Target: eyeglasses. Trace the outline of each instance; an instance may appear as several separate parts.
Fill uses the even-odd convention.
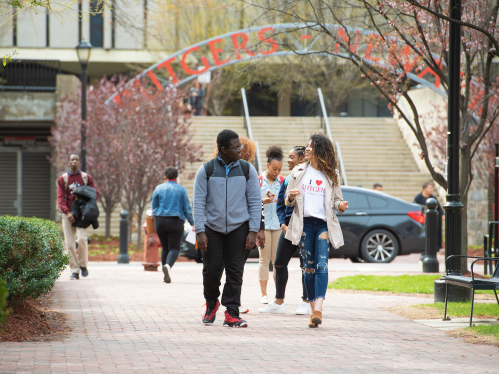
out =
[[[232,149],[239,153],[243,148],[245,146],[243,145],[240,146],[235,148],[230,147],[232,148],[228,148],[228,149]]]

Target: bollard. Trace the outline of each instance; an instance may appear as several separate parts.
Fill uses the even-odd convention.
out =
[[[436,209],[438,205],[437,200],[430,198],[426,201],[425,220],[426,243],[425,250],[425,257],[423,261],[423,273],[439,273],[439,264],[436,257],[439,246],[438,240],[439,218],[438,212]]]
[[[120,252],[118,258],[118,264],[129,264],[128,247],[128,232],[127,234],[128,228],[128,213],[126,210],[122,210],[120,214],[121,218],[120,223]]]

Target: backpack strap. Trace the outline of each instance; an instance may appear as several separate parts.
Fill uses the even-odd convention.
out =
[[[260,188],[262,186],[263,180],[263,175],[259,175],[258,180],[259,178]]]
[[[65,194],[66,194],[68,186],[68,173],[64,173],[63,175],[62,173],[62,177],[64,182],[64,188]]]
[[[84,185],[88,185],[88,174],[84,172],[81,172],[81,175],[84,182]]]
[[[243,171],[244,176],[245,176],[247,182],[249,179],[250,165],[251,164],[243,160],[240,160],[240,165]]]
[[[280,185],[282,186],[285,180],[285,177],[281,175],[279,175]]]
[[[203,164],[203,165],[205,169],[207,182],[207,184],[209,180],[214,171],[214,163],[216,160],[217,159],[213,159]]]

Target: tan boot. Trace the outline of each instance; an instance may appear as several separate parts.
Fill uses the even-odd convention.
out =
[[[308,323],[309,328],[316,328],[319,326],[316,323],[312,322],[314,316],[312,314],[310,317],[309,325]]]
[[[322,312],[316,310],[311,317],[311,321],[309,322],[316,324],[314,325],[318,325],[322,323]]]

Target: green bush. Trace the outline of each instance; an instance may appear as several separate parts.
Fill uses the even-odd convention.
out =
[[[0,325],[5,321],[9,313],[9,311],[7,307],[7,300],[8,292],[5,285],[5,281],[4,280],[0,280]]]
[[[69,263],[69,256],[65,253],[61,234],[58,226],[55,222],[43,219],[6,216],[0,216],[0,278],[4,279],[9,293],[9,301],[20,301],[28,297],[37,298],[51,289],[65,266]]]

